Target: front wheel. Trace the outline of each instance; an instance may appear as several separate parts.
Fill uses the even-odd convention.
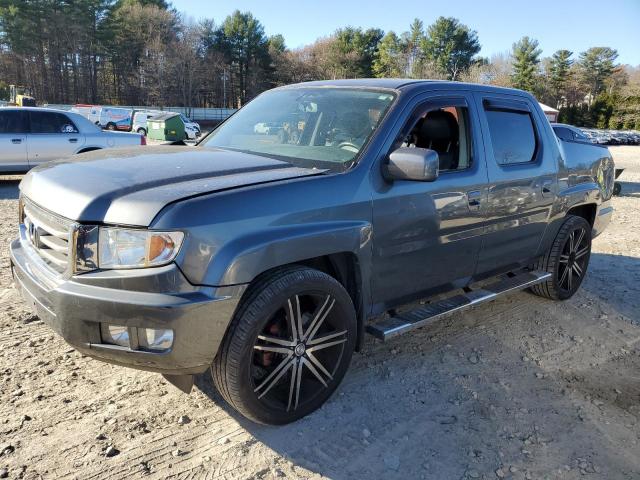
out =
[[[303,267],[289,267],[266,275],[254,284],[239,306],[212,367],[213,381],[225,400],[243,415],[256,422],[267,424],[286,424],[301,418],[319,408],[337,388],[349,365],[356,339],[356,316],[351,298],[339,282],[323,272]]]
[[[138,128],[137,131],[137,133],[141,135],[146,137],[147,135],[147,131],[143,128]]]
[[[580,286],[586,274],[590,258],[592,234],[591,225],[582,217],[569,215],[564,222],[547,254],[534,265],[534,269],[551,273],[551,279],[531,287],[531,291],[536,295],[555,300],[564,300],[573,296]]]

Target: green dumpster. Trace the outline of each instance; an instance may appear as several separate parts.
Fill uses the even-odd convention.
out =
[[[148,132],[148,138],[156,140],[167,141],[178,141],[186,139],[185,126],[183,121],[179,113],[171,112],[155,115],[147,120]]]

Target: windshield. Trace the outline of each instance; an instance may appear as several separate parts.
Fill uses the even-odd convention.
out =
[[[296,164],[321,168],[335,168],[348,166],[354,161],[379,123],[395,96],[387,91],[338,88],[294,88],[271,91],[261,95],[240,110],[203,141],[203,146],[225,148],[270,156]]]

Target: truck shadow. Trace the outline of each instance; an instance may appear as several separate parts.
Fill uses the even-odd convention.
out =
[[[19,195],[19,191],[18,186],[22,178],[23,177],[6,177],[0,176],[0,200],[18,199]]]
[[[636,325],[640,325],[640,258],[620,255],[593,253],[590,260],[588,273],[581,287],[600,302]]]
[[[624,327],[626,335],[640,335],[630,323],[640,323],[640,258],[594,253],[583,289],[571,301],[555,303],[524,292],[513,294],[466,312],[436,322],[385,344],[368,339],[361,354],[355,354],[350,369],[338,390],[321,409],[296,423],[279,427],[258,426],[238,414],[223,401],[206,375],[198,378],[195,384],[217,405],[222,407],[254,438],[295,465],[333,479],[372,478],[474,478],[485,475],[493,479],[498,466],[511,463],[521,469],[529,467],[520,450],[543,448],[552,437],[558,465],[548,465],[548,472],[572,462],[576,452],[592,448],[598,426],[597,414],[576,422],[576,404],[589,394],[614,408],[631,409],[640,381],[630,381],[620,367],[621,357],[610,357],[607,349],[594,353],[595,345],[578,344],[572,336],[587,336],[586,330],[603,331],[601,312],[608,312],[617,329]],[[620,468],[634,468],[603,438],[599,464]],[[542,364],[522,359],[534,349],[539,337]],[[545,357],[549,339],[556,347]],[[594,305],[592,311],[580,313],[586,304]],[[567,333],[557,340],[558,329]]]

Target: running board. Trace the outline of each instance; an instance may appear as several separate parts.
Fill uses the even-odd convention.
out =
[[[500,295],[526,288],[545,281],[551,277],[550,273],[538,271],[526,271],[474,290],[469,291],[419,308],[396,316],[390,317],[378,323],[367,326],[367,332],[377,338],[384,341],[410,331],[424,326],[435,320],[470,307],[492,300]]]

